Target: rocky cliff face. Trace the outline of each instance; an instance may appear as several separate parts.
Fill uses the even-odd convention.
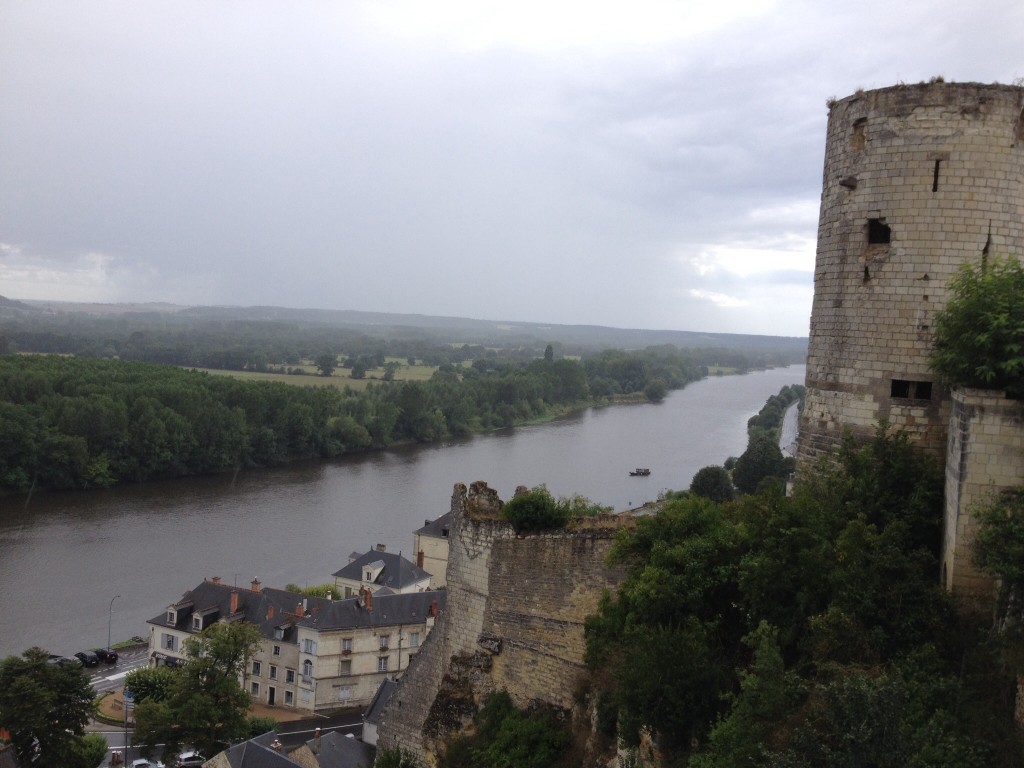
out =
[[[506,690],[518,707],[546,704],[573,714],[586,681],[583,626],[586,617],[596,612],[602,590],[617,588],[625,571],[605,565],[615,531],[630,521],[629,516],[605,516],[572,524],[569,528],[535,535],[519,535],[500,518],[501,500],[483,481],[470,485],[456,484],[452,498],[451,548],[447,576],[449,594],[447,608],[403,678],[380,719],[378,747],[400,748],[415,755],[422,764],[433,766],[446,740],[469,724],[483,699],[494,690]]]

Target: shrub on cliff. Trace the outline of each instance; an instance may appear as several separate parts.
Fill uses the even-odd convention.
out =
[[[1011,397],[1024,397],[1024,267],[1014,258],[985,261],[977,265],[965,264],[950,283],[951,298],[936,318],[934,348],[931,355],[931,367],[946,385],[1006,390]]]
[[[459,738],[451,744],[439,764],[442,768],[546,768],[563,764],[564,753],[569,743],[568,733],[558,721],[557,712],[544,706],[533,707],[528,711],[516,709],[507,692],[499,691],[491,695],[475,718],[476,732]]]

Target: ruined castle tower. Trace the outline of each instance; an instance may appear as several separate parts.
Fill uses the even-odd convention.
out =
[[[934,319],[947,300],[947,282],[962,263],[981,259],[983,254],[1024,257],[1024,89],[1012,86],[933,82],[858,93],[830,104],[806,381],[807,393],[800,428],[800,458],[804,463],[838,444],[846,427],[864,436],[882,419],[909,433],[922,446],[940,456],[945,453],[951,401],[927,367]]]
[[[988,255],[1024,259],[1024,87],[934,82],[857,93],[830,105],[804,405],[799,433],[799,459],[802,467],[839,444],[845,429],[866,437],[882,419],[945,461],[945,507],[942,582],[969,605],[990,606],[993,582],[970,564],[974,532],[973,505],[995,489],[1024,484],[1024,403],[1004,399],[1002,393],[967,389],[947,392],[928,370],[935,315],[947,304],[949,279],[964,262],[976,262]]]

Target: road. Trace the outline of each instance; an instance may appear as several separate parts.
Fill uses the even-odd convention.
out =
[[[148,646],[128,648],[120,653],[118,661],[112,665],[101,662],[99,666],[86,670],[90,677],[93,689],[99,695],[118,689],[122,686],[124,677],[132,671],[148,664]]]

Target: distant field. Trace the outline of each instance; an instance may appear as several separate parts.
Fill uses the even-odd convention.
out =
[[[304,369],[311,375],[297,375],[199,368],[192,368],[210,374],[228,376],[242,380],[279,382],[292,385],[309,387],[318,386],[329,386],[343,390],[348,387],[356,391],[363,391],[371,383],[383,383],[384,368],[368,369],[365,379],[352,379],[348,369],[338,368],[330,378],[317,375],[315,366],[308,364],[301,364],[291,367]],[[401,366],[395,373],[394,381],[422,381],[429,380],[437,367],[420,365],[410,366],[403,362]],[[402,362],[395,358],[393,362]]]

